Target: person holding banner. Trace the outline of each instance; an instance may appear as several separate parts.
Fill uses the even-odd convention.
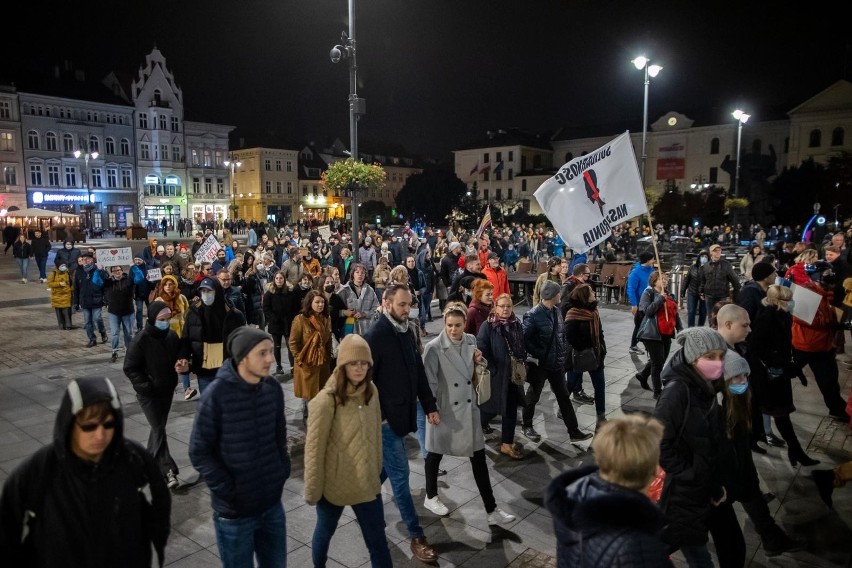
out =
[[[650,358],[644,368],[635,375],[643,389],[650,390],[648,383],[649,375],[652,381],[654,400],[658,400],[661,394],[662,386],[660,375],[670,352],[672,340],[677,332],[682,331],[682,325],[679,317],[677,303],[665,292],[668,281],[668,276],[655,270],[648,278],[648,286],[642,294],[639,304],[639,312],[644,314],[638,335],[638,339],[642,342]]]
[[[125,350],[131,343],[134,311],[134,286],[132,281],[120,266],[111,266],[108,276],[103,270],[104,287],[107,304],[107,309],[111,332],[112,362],[116,362],[118,356],[119,338],[119,331],[123,330]]]
[[[83,310],[84,325],[88,339],[87,347],[95,347],[97,343],[94,328],[96,323],[100,333],[102,344],[107,342],[106,330],[101,315],[103,304],[103,287],[104,281],[102,272],[97,270],[94,261],[94,255],[87,251],[80,255],[81,267],[75,273],[72,289],[74,304],[77,311]]]

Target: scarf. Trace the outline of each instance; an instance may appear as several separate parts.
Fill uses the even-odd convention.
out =
[[[163,301],[173,314],[175,314],[181,311],[178,301],[181,294],[177,279],[171,275],[165,275],[158,285],[158,297]],[[168,280],[172,281],[174,285],[174,291],[170,294],[166,293],[164,287],[164,283]]]
[[[309,367],[318,367],[323,365],[328,362],[328,354],[325,348],[330,336],[330,326],[326,317],[313,314],[306,319],[315,332],[305,344],[299,354],[299,358],[302,363]]]
[[[600,339],[601,325],[599,315],[597,310],[592,310],[574,307],[574,308],[569,309],[566,315],[566,321],[586,321],[590,323],[591,333],[595,348],[599,354],[601,350]]]
[[[521,323],[513,312],[508,318],[501,318],[493,311],[488,317],[487,321],[492,328],[505,339],[512,355],[519,359],[526,360],[526,350]]]
[[[407,333],[409,330],[408,321],[402,323],[398,322],[390,313],[385,312],[385,316],[392,325],[398,333]]]

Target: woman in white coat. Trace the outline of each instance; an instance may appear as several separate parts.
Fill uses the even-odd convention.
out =
[[[467,313],[467,307],[458,301],[447,305],[444,311],[444,330],[424,348],[423,358],[426,374],[431,388],[436,397],[440,421],[435,424],[430,422],[426,428],[426,448],[428,452],[425,462],[426,492],[425,508],[442,517],[450,511],[440,500],[437,493],[437,481],[440,462],[444,454],[460,457],[470,457],[474,478],[485,506],[489,524],[508,524],[515,520],[515,516],[509,514],[496,507],[485,458],[484,439],[473,381],[475,363],[487,364],[477,346],[475,336],[463,332]]]

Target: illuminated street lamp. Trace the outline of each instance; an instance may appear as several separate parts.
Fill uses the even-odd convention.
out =
[[[651,64],[649,59],[644,56],[640,56],[631,61],[639,71],[644,69],[644,95],[643,118],[642,150],[641,161],[641,178],[643,189],[645,188],[645,175],[647,155],[647,143],[648,111],[649,87],[651,77],[656,77],[663,67],[659,65]]]
[[[737,150],[736,157],[735,177],[734,184],[734,197],[738,197],[740,164],[741,140],[742,130],[743,124],[749,120],[750,115],[738,109],[731,114],[738,122]]]
[[[690,188],[694,190],[701,190],[709,188],[710,184],[706,182],[705,178],[701,175],[694,178],[694,183],[690,184]]]
[[[226,160],[223,162],[225,166],[230,168],[230,173],[232,201],[231,209],[232,213],[232,221],[236,221],[237,211],[238,209],[236,203],[236,186],[234,179],[235,169],[242,165],[241,161],[233,161],[233,153],[231,156],[232,160]]]
[[[84,153],[79,150],[76,150],[72,153],[77,160],[82,156],[84,158],[85,168],[83,175],[83,180],[87,193],[87,223],[90,236],[93,230],[92,209],[93,211],[93,197],[91,193],[91,189],[88,177],[89,175],[88,163],[90,159],[94,160],[98,158],[99,154],[98,152],[90,152],[88,151]]]

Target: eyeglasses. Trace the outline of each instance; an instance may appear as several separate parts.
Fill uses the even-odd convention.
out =
[[[99,428],[97,427],[102,427],[106,430],[111,430],[115,428],[116,424],[114,420],[110,420],[102,423],[92,423],[82,424],[78,422],[77,425],[83,432],[89,433],[93,432]]]
[[[586,276],[590,276],[591,274],[591,272],[586,272],[582,275]]]
[[[511,304],[497,304],[497,306],[495,307],[502,309],[511,308],[514,306]]]

